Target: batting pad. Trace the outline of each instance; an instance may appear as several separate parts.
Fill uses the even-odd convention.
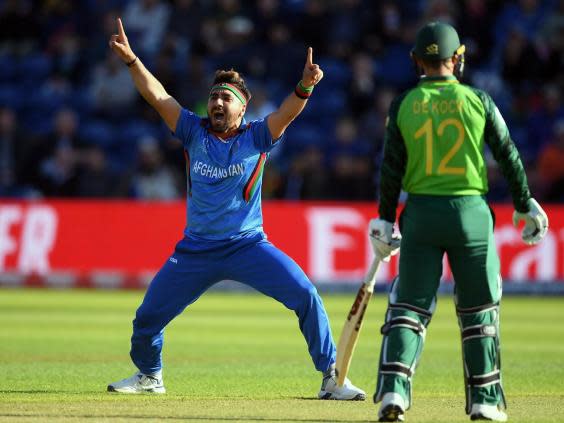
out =
[[[396,277],[392,284],[389,297],[389,302],[384,324],[381,329],[383,338],[380,356],[379,369],[376,391],[373,402],[380,402],[385,393],[392,392],[400,394],[405,400],[407,410],[411,404],[412,391],[411,382],[424,345],[426,330],[436,306],[436,296],[427,310],[404,302],[397,302],[397,285],[400,277]]]
[[[469,414],[473,404],[501,405],[505,409],[505,400],[502,385],[500,363],[499,338],[499,303],[494,303],[466,309],[457,307],[458,320],[461,334],[466,400],[466,413]]]

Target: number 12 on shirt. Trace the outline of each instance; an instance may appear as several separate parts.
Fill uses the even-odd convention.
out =
[[[461,148],[465,137],[465,130],[460,120],[455,118],[450,118],[442,121],[438,126],[436,135],[441,139],[444,135],[445,129],[450,126],[455,128],[457,133],[456,139],[453,145],[441,159],[435,174],[442,175],[463,175],[466,171],[466,167],[459,167],[449,166],[449,163]],[[424,136],[425,146],[425,168],[427,176],[434,174],[433,163],[434,142],[433,123],[432,118],[428,118],[420,128],[416,132],[414,136],[416,140]]]

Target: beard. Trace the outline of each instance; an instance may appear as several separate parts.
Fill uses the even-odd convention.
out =
[[[211,121],[211,129],[215,132],[221,133],[226,132],[228,131],[229,127],[227,121],[221,122],[214,122],[213,118]]]

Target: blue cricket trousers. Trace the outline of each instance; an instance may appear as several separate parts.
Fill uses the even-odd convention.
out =
[[[136,313],[131,341],[131,359],[143,374],[154,374],[162,369],[162,351],[164,328],[170,321],[201,296],[210,286],[222,280],[233,280],[243,283],[280,302],[298,316],[300,329],[307,343],[310,354],[317,370],[324,372],[335,362],[336,351],[325,309],[316,289],[299,266],[289,257],[268,241],[263,233],[257,233],[234,241],[197,241],[186,237],[178,243],[174,252],[157,274],[149,286],[142,303]]]

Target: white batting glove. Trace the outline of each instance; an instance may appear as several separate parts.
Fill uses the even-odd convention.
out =
[[[389,262],[391,256],[396,255],[399,251],[401,239],[401,235],[393,233],[393,223],[377,218],[375,219],[371,219],[369,223],[369,235],[375,257],[381,261]]]
[[[525,243],[529,245],[533,245],[541,241],[546,234],[548,229],[548,218],[545,212],[535,199],[529,199],[530,211],[527,213],[522,213],[515,210],[513,214],[513,223],[516,228],[518,227],[521,220],[525,222],[522,233],[522,238]]]

